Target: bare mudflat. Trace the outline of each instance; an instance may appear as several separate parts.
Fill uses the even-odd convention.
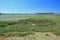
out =
[[[0,37],[0,40],[60,40],[60,36],[57,36],[52,33],[48,32],[45,33],[43,32],[44,33],[38,32],[36,33],[34,34],[36,35],[28,35],[25,37]]]

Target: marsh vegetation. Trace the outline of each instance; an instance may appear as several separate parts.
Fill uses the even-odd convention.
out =
[[[21,36],[26,36],[32,34],[34,35],[34,32],[54,32],[52,33],[59,36],[60,34],[60,30],[59,32],[60,28],[60,24],[59,26],[60,22],[60,18],[59,20],[60,16],[54,16],[56,17],[52,16],[54,18],[48,18],[43,16],[37,15],[39,16],[29,16],[29,18],[24,20],[17,20],[13,21],[15,20],[9,21],[0,21],[0,36],[4,36],[8,37],[12,36],[10,37],[18,36],[16,37]]]

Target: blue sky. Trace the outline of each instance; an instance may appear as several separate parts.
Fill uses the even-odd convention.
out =
[[[60,0],[0,0],[0,12],[5,13],[30,13],[43,12],[49,12],[60,13]]]

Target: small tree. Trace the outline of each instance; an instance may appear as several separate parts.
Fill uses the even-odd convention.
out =
[[[2,14],[1,12],[0,15]]]

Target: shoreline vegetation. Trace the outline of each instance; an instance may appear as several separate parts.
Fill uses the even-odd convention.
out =
[[[11,37],[14,37],[14,36],[26,36],[26,35],[34,34],[34,32],[53,32],[53,34],[60,36],[60,31],[59,30],[60,30],[59,28],[60,28],[60,25],[59,24],[60,24],[60,16],[56,16],[56,15],[46,15],[45,16],[43,15],[43,16],[37,15],[37,16],[36,15],[35,16],[29,16],[29,18],[24,20],[16,20],[14,21],[13,19],[12,21],[0,21],[0,36],[6,36],[6,37],[10,37],[11,36]],[[49,18],[50,16],[51,18]],[[51,16],[53,16],[51,17]],[[28,17],[28,16],[27,17]],[[53,17],[53,18],[52,18]]]

